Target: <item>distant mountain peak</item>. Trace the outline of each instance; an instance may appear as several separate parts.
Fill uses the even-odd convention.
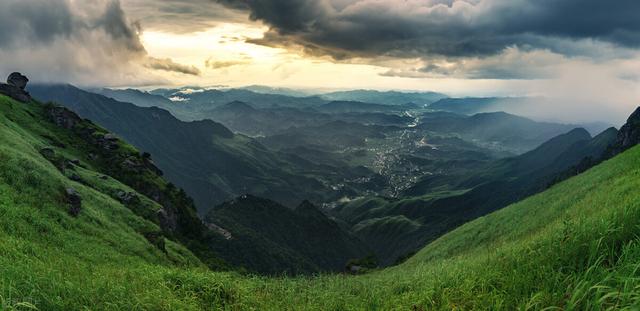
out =
[[[559,135],[553,138],[546,142],[536,149],[542,149],[548,146],[553,145],[559,145],[566,146],[571,142],[575,142],[583,140],[589,140],[592,138],[589,132],[583,128],[575,128],[564,134]]]
[[[585,138],[588,139],[592,138],[590,133],[585,129],[581,127],[577,128],[575,128],[568,132],[566,135],[571,135],[580,136]]]

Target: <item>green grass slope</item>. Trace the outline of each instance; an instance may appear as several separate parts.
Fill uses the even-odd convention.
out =
[[[345,310],[431,310],[472,309],[481,310],[548,309],[582,310],[631,309],[640,305],[640,237],[640,197],[637,192],[640,181],[640,147],[636,147],[596,167],[585,173],[561,183],[545,192],[469,223],[433,242],[402,265],[357,277],[329,276],[312,279],[260,279],[254,287],[262,289],[259,296],[245,297],[248,304],[259,308],[274,309],[298,306],[302,309]]]
[[[167,239],[167,253],[162,252],[141,234],[141,228],[154,228],[155,223],[137,215],[97,187],[91,187],[72,181],[38,152],[42,144],[50,144],[50,138],[63,140],[67,135],[39,118],[40,106],[19,104],[0,96],[0,309],[79,310],[434,310],[479,310],[548,309],[582,310],[633,309],[640,304],[640,197],[637,190],[640,185],[640,147],[636,147],[546,191],[462,226],[430,244],[402,265],[359,276],[329,275],[312,277],[276,278],[245,276],[230,272],[211,272],[185,248]],[[69,216],[60,192],[71,185],[83,196],[83,208],[78,217]],[[87,178],[99,170],[88,161],[82,174]],[[80,150],[68,145],[58,151],[67,157]],[[101,187],[126,186],[109,177]]]
[[[0,310],[13,309],[67,310],[98,307],[103,309],[166,308],[196,308],[200,303],[183,299],[180,293],[170,286],[169,276],[162,273],[171,267],[190,267],[194,269],[207,269],[201,261],[178,241],[188,241],[188,232],[176,230],[171,240],[164,237],[171,234],[164,232],[155,216],[163,206],[129,187],[143,185],[155,190],[165,204],[173,204],[174,211],[180,213],[179,201],[166,196],[166,183],[148,171],[142,171],[135,176],[127,176],[123,171],[115,172],[116,165],[110,166],[113,175],[107,175],[104,165],[107,161],[92,160],[87,157],[92,146],[71,131],[57,126],[46,118],[48,106],[36,103],[22,104],[0,95]],[[76,217],[70,214],[65,189],[72,187],[82,197],[82,208]],[[119,149],[112,152],[114,160],[120,156],[138,154],[135,149],[123,142],[119,142]],[[121,203],[117,198],[117,191],[132,193],[139,199],[130,204]],[[40,153],[43,147],[54,149],[55,157],[48,160]],[[79,125],[84,129],[99,132],[103,130],[86,122]],[[77,165],[70,165],[63,159],[78,159]],[[130,186],[118,180],[130,181]],[[179,222],[186,217],[176,216]]]

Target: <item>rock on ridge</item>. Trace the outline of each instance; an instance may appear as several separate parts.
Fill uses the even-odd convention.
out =
[[[29,81],[27,77],[17,72],[13,72],[15,73],[11,73],[7,79],[7,83],[0,83],[0,94],[8,96],[20,102],[27,103],[31,101],[31,97],[29,93],[25,91],[26,86]]]

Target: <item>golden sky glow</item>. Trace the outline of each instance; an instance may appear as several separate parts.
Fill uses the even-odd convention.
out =
[[[502,85],[519,83],[514,82],[479,80],[411,78],[389,77],[380,75],[390,70],[385,67],[366,64],[358,64],[356,60],[346,63],[336,62],[328,57],[318,58],[282,49],[247,43],[247,40],[261,38],[268,28],[263,26],[252,24],[224,23],[201,32],[187,33],[174,33],[151,30],[146,31],[141,35],[142,42],[151,56],[161,58],[170,58],[179,63],[197,67],[201,72],[201,76],[187,76],[182,74],[167,72],[159,72],[163,77],[177,85],[199,85],[203,86],[220,85],[236,86],[259,85],[321,89],[371,88],[380,89],[421,90],[434,90],[459,94],[472,94],[476,95],[489,94],[486,89],[491,89],[491,95],[500,91]]]
[[[562,0],[563,5],[551,6],[537,0],[406,0],[269,0],[251,1],[229,0],[81,0],[0,0],[0,21],[7,29],[0,43],[0,58],[11,61],[0,62],[2,72],[22,71],[34,82],[69,83],[84,87],[141,87],[146,88],[189,85],[206,86],[224,85],[233,87],[255,85],[305,88],[313,90],[358,89],[439,91],[452,96],[540,96],[554,99],[554,105],[562,106],[568,118],[575,119],[577,110],[583,118],[602,119],[602,115],[612,115],[609,119],[626,117],[637,104],[640,92],[640,22],[633,13],[640,8],[639,1],[609,2],[586,0],[589,4],[606,9],[606,15],[579,1]],[[303,54],[300,46],[305,46],[307,54]]]

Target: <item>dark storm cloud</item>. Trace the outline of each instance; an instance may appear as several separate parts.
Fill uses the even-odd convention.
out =
[[[122,0],[122,5],[130,18],[143,24],[146,29],[150,29],[176,33],[186,33],[200,31],[213,27],[222,22],[246,22],[246,13],[234,9],[234,5],[228,2],[226,7],[215,2],[217,0]]]
[[[60,5],[62,1],[5,1],[0,4],[0,29],[4,29],[0,33],[0,46],[8,46],[13,44],[22,37],[26,37],[38,42],[47,43],[51,41],[57,36],[68,36],[73,32],[74,26],[73,17],[67,5]]]
[[[1,0],[0,5],[0,63],[0,71],[22,71],[28,74],[33,81],[60,82],[71,82],[81,84],[142,84],[159,82],[159,78],[147,75],[139,69],[144,67],[189,74],[197,74],[197,69],[175,63],[169,60],[160,60],[149,57],[140,40],[139,34],[141,30],[139,24],[129,22],[118,0],[73,1],[69,0]]]
[[[129,24],[126,19],[125,14],[120,5],[119,1],[113,0],[108,2],[103,15],[97,19],[94,29],[102,29],[111,36],[114,40],[121,40],[126,44],[128,49],[141,51],[145,49],[140,42],[138,34],[141,30],[141,27],[139,23],[133,23]]]
[[[517,34],[529,32],[544,35],[565,37],[577,39],[591,38],[604,40],[625,46],[636,47],[640,44],[640,38],[638,34],[640,30],[640,20],[638,16],[640,9],[640,2],[635,0],[617,0],[613,1],[591,0],[530,0],[522,1],[524,8],[515,5],[505,6],[495,13],[496,17],[504,16],[501,29]]]
[[[272,28],[265,38],[255,42],[266,45],[281,46],[293,43],[303,46],[307,51],[323,54],[330,54],[338,58],[357,56],[367,57],[384,55],[397,56],[416,56],[434,55],[452,57],[486,56],[499,53],[509,46],[517,46],[523,49],[548,49],[555,52],[568,55],[582,52],[559,43],[558,39],[571,41],[596,40],[627,48],[636,48],[640,46],[640,1],[634,0],[603,1],[599,0],[418,0],[392,1],[370,0],[226,0],[221,3],[248,10],[251,19],[264,22]]]
[[[122,44],[126,50],[135,51],[143,51],[144,49],[140,43],[136,30],[128,24],[118,1],[110,1],[106,3],[101,14],[90,16],[80,16],[74,11],[69,1],[59,0],[40,1],[36,0],[8,0],[0,2],[0,26],[3,30],[0,34],[0,48],[6,48],[27,43],[34,45],[46,45],[58,39],[70,39],[82,37],[91,32],[101,31],[115,41]]]

